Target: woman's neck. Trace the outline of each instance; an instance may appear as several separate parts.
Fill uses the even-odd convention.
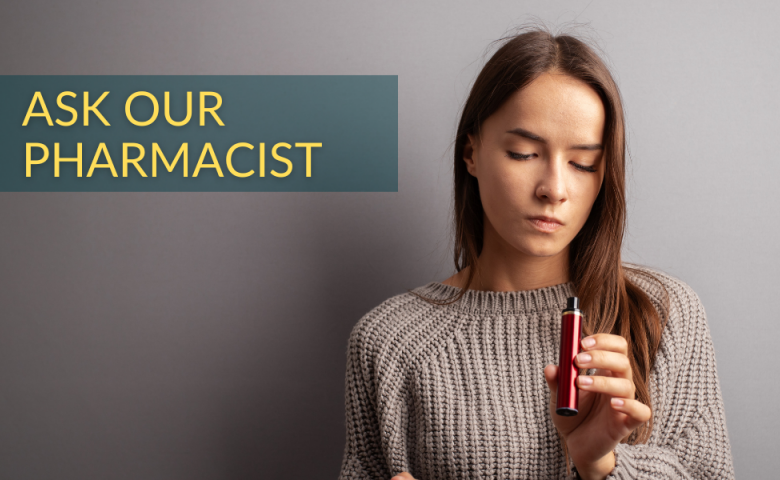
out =
[[[553,256],[539,257],[520,254],[497,254],[489,249],[484,249],[477,260],[475,276],[468,288],[476,290],[495,291],[515,291],[532,290],[569,282],[569,266],[568,262],[569,250],[568,245],[564,250]],[[468,266],[442,283],[460,288],[465,286],[472,267]]]

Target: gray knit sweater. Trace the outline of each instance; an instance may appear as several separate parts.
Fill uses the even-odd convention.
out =
[[[469,290],[459,302],[448,306],[435,306],[407,292],[389,298],[363,316],[354,327],[348,342],[346,377],[346,445],[339,479],[366,479],[387,480],[405,470],[419,480],[452,479],[566,479],[566,460],[548,409],[549,391],[542,372],[546,364],[557,364],[561,315],[568,296],[574,296],[573,284],[567,283],[528,291],[501,292]],[[653,433],[646,445],[617,444],[616,467],[607,479],[734,479],[733,465],[714,353],[704,308],[695,292],[683,281],[659,271],[646,269],[660,278],[669,292],[670,312],[650,381],[654,419]],[[458,288],[434,281],[413,290],[428,297],[444,299],[458,292]],[[661,287],[640,276],[629,274],[660,309]]]

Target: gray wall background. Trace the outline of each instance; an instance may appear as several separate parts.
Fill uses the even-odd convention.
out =
[[[0,193],[0,479],[171,479],[336,478],[344,446],[344,371],[347,335],[361,315],[389,296],[453,273],[450,257],[451,143],[459,109],[492,41],[532,15],[558,26],[572,20],[588,23],[606,53],[625,99],[631,157],[626,258],[662,269],[688,282],[704,301],[714,341],[738,478],[773,478],[780,467],[775,450],[780,415],[772,405],[780,393],[775,369],[777,273],[780,268],[778,190],[780,36],[775,26],[780,10],[776,2],[755,2],[750,7],[732,2],[536,2],[219,1],[47,2],[6,0],[0,7],[0,74],[397,74],[399,78],[399,193]]]

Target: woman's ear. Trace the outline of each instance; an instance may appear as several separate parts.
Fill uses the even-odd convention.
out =
[[[468,139],[464,146],[463,156],[463,160],[465,161],[467,170],[472,176],[477,177],[476,173],[475,152],[475,137],[471,134],[467,134]]]

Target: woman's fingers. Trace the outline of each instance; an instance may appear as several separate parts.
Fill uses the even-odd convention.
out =
[[[544,375],[547,382],[548,387],[551,391],[555,392],[557,389],[557,371],[558,367],[554,364],[550,364],[545,367],[544,371]]]
[[[592,351],[580,352],[575,358],[575,362],[578,367],[587,369],[594,368],[609,370],[617,377],[632,379],[632,374],[631,366],[627,356],[616,352],[601,350],[590,350]]]
[[[415,480],[410,473],[406,472],[402,472],[394,477],[390,480]]]
[[[614,377],[578,375],[577,384],[578,388],[592,392],[605,394],[611,396],[628,398],[633,399],[635,395],[635,388],[633,382],[625,378]]]
[[[633,430],[650,420],[652,413],[651,408],[637,400],[625,398],[612,398],[611,401],[612,408],[627,415],[625,422],[628,429]]]
[[[604,350],[628,355],[628,346],[626,340],[622,336],[604,333],[598,333],[584,338],[581,342],[582,348],[587,351],[594,350]]]

